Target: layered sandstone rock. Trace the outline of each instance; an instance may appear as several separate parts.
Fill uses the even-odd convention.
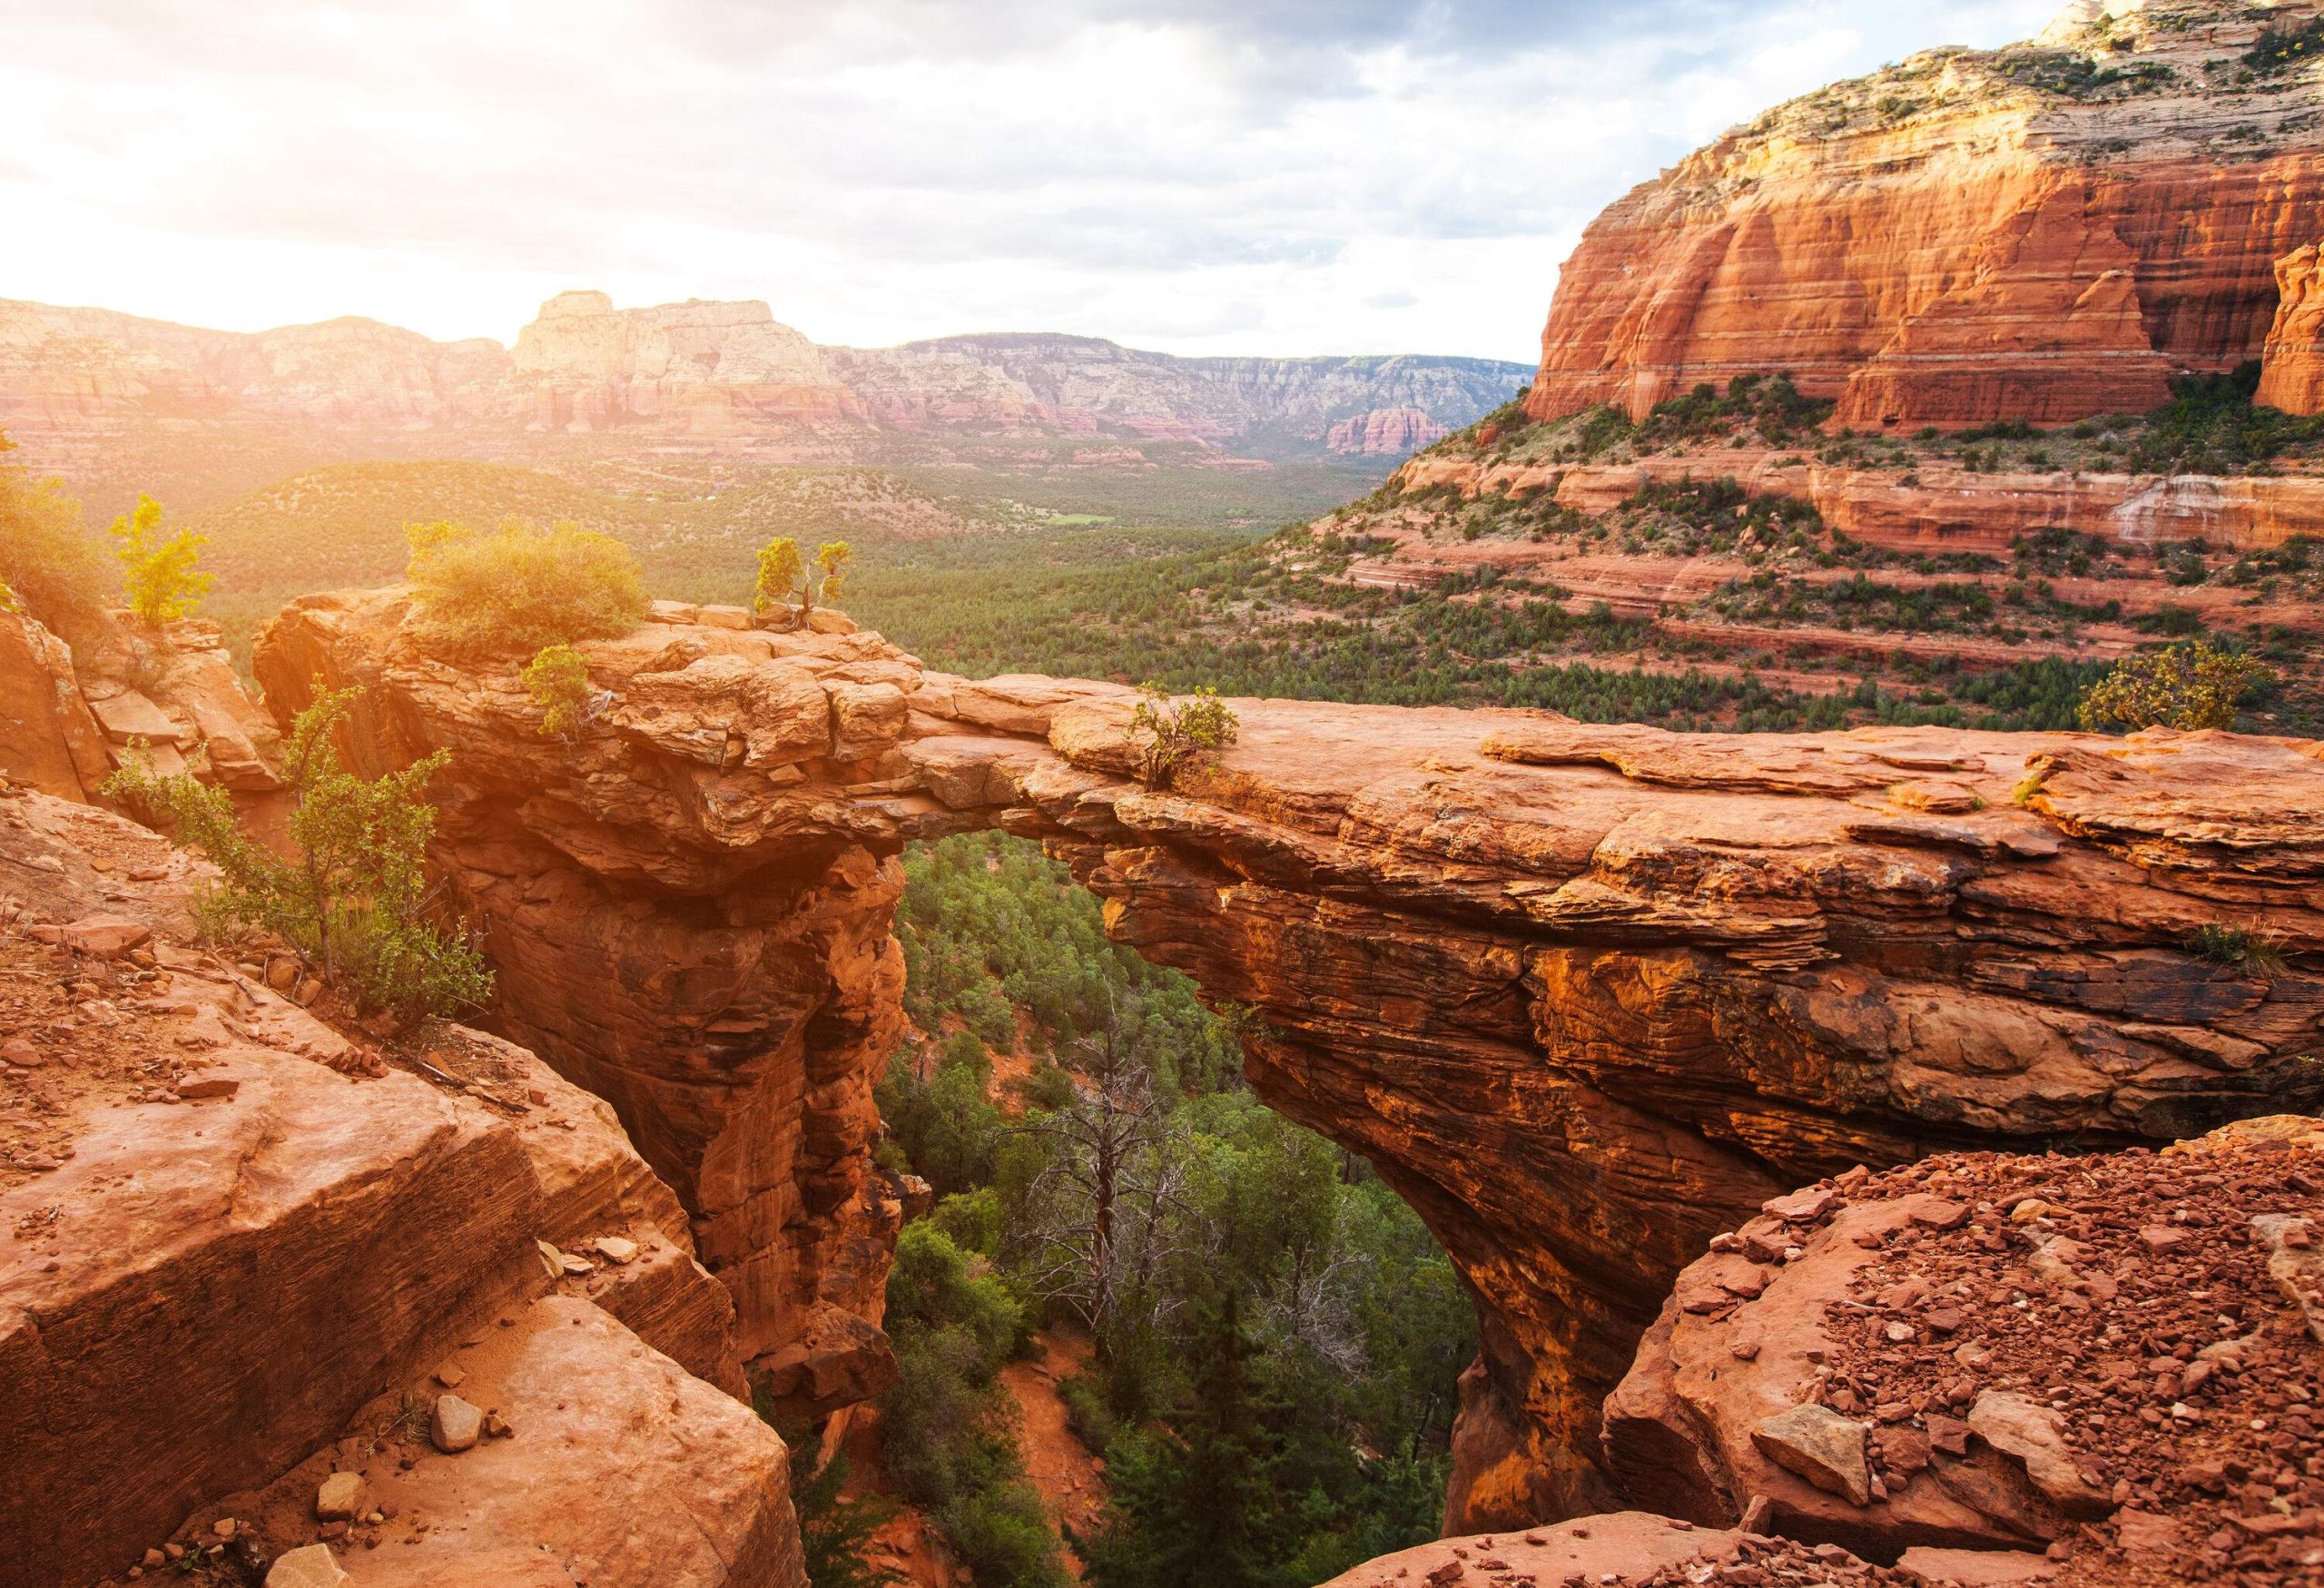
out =
[[[2143,547],[2196,538],[2236,551],[2277,547],[2294,537],[2324,535],[2324,477],[2309,475],[2168,476],[2089,472],[1969,471],[1949,459],[1916,466],[1908,481],[1898,474],[1811,461],[1793,449],[1705,448],[1618,463],[1581,464],[1502,461],[1442,449],[1411,459],[1391,479],[1404,493],[1449,488],[1469,500],[1484,495],[1521,498],[1538,493],[1579,513],[1600,514],[1620,507],[1648,485],[1732,478],[1755,494],[1791,497],[1811,503],[1830,527],[1870,545],[1897,551],[2006,554],[2021,538],[2062,529],[2121,545]],[[1490,547],[1488,553],[1509,557],[1509,547]]]
[[[1372,410],[1331,427],[1325,444],[1334,452],[1403,457],[1433,444],[1450,433],[1426,413],[1417,409],[1403,408]]]
[[[1859,426],[2059,420],[2152,406],[2176,370],[2221,370],[2260,356],[2277,311],[2276,261],[2315,241],[2324,222],[2324,158],[2314,140],[2318,84],[2312,67],[2258,77],[2241,61],[2265,26],[2304,23],[2317,9],[2309,0],[2263,6],[2201,0],[2195,4],[2073,11],[2039,44],[1994,52],[1930,50],[1874,77],[1836,85],[1768,113],[1632,192],[1597,219],[1561,272],[1528,411],[1545,419],[1607,401],[1638,415],[1702,381],[1788,370],[1809,394],[1839,399],[1839,420]]]
[[[2319,270],[2319,247],[2310,243],[2276,261],[2279,306],[2264,350],[2262,378],[2255,399],[2291,414],[2310,415],[2324,410],[2324,273]]]
[[[1820,1175],[1975,1142],[2164,1139],[2315,1093],[2316,993],[2302,969],[2265,976],[2196,958],[2182,946],[2203,925],[2260,921],[2299,967],[2319,942],[2324,771],[2305,745],[2216,735],[2016,736],[1923,730],[1738,738],[1572,725],[1547,715],[1243,702],[1240,744],[1177,792],[1147,793],[1129,778],[1128,692],[1107,684],[932,676],[872,636],[771,636],[672,607],[628,638],[586,648],[613,708],[572,745],[542,738],[515,666],[460,672],[416,648],[399,592],[297,602],[261,642],[259,667],[279,711],[326,682],[369,688],[355,739],[381,765],[448,746],[437,858],[487,926],[509,1028],[615,1104],[647,1157],[688,1201],[706,1261],[736,1287],[746,1351],[763,1357],[842,1312],[874,1324],[882,1227],[868,1088],[896,1031],[895,853],[908,839],[991,824],[1042,836],[1104,900],[1116,937],[1252,1009],[1247,1072],[1265,1100],[1368,1157],[1432,1225],[1479,1297],[1485,1357],[1466,1386],[1452,1530],[1600,1509],[1613,1494],[1596,1445],[1599,1410],[1681,1267],[1760,1202]],[[803,1406],[828,1406],[851,1351],[790,1386]]]
[[[602,1584],[667,1582],[655,1563],[729,1547],[730,1578],[704,1569],[689,1581],[797,1583],[783,1445],[744,1406],[730,1297],[698,1266],[684,1215],[624,1138],[611,1110],[508,1043],[442,1027],[414,1070],[393,1069],[220,955],[192,947],[194,897],[215,878],[150,832],[104,812],[11,787],[0,804],[0,1218],[12,1231],[0,1267],[0,1531],[22,1581],[76,1584],[126,1569],[173,1534],[212,1546],[232,1496],[277,1481],[493,1324],[527,1305],[560,1308],[546,1368],[493,1385],[508,1420],[531,1422],[535,1442],[495,1452],[496,1485],[465,1477],[427,1502],[439,1544],[487,1530],[514,1491],[539,1505],[592,1470],[645,1492],[697,1495],[692,1517],[648,1507],[568,1517],[561,1531],[581,1575]],[[315,1538],[310,1484],[291,1525],[240,1534],[245,1562]],[[545,1271],[542,1241],[596,1257],[559,1279]],[[554,1402],[582,1380],[604,1386],[576,1409]]]
[[[269,795],[282,787],[273,764],[280,742],[273,723],[241,689],[216,623],[188,617],[152,629],[123,612],[107,613],[74,650],[28,613],[0,613],[0,774],[58,797],[95,802],[105,779],[133,758],[162,774],[190,774],[245,796]]]
[[[764,302],[690,302],[618,311],[602,291],[568,291],[547,301],[537,318],[521,330],[509,359],[516,381],[529,384],[532,429],[580,431],[647,421],[712,434],[734,428],[743,417],[862,419],[864,411],[851,391],[834,382],[816,345],[791,327],[777,323]]]

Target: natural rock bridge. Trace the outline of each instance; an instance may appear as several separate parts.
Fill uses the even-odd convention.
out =
[[[1765,1198],[1858,1161],[1882,1165],[1945,1147],[2123,1143],[2316,1102],[2321,978],[2211,963],[2182,947],[2204,925],[2259,926],[2296,956],[2324,945],[2324,769],[2312,745],[2203,734],[2104,738],[1882,729],[1825,736],[1725,736],[1569,724],[1548,714],[1240,701],[1241,744],[1163,794],[1128,776],[1128,692],[1108,684],[936,675],[873,635],[760,633],[737,610],[664,606],[632,636],[584,647],[611,706],[570,743],[545,737],[512,667],[467,671],[422,655],[389,592],[300,600],[261,638],[256,666],[278,712],[295,709],[320,685],[366,687],[346,748],[373,769],[448,746],[437,856],[498,965],[502,1025],[617,1109],[638,1147],[693,1213],[703,1258],[737,1297],[743,1348],[803,1410],[860,1399],[885,1364],[876,1324],[891,1234],[872,1164],[873,1080],[902,1033],[898,853],[911,839],[990,826],[1042,838],[1104,902],[1115,937],[1258,1013],[1246,1032],[1248,1076],[1262,1099],[1369,1159],[1440,1237],[1476,1297],[1485,1347],[1464,1384],[1450,1528],[1494,1527],[1619,1504],[1598,1452],[1599,1410],[1680,1268]]]

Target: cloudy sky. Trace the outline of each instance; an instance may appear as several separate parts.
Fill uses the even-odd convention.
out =
[[[1599,207],[1692,147],[1770,103],[1936,43],[1996,44],[2035,32],[2063,0],[407,0],[377,4],[224,0],[0,0],[0,294],[247,330],[358,312],[445,336],[510,338],[545,296],[569,286],[602,287],[622,303],[754,296],[820,341],[872,344],[978,329],[1060,329],[1183,352],[1454,351],[1531,360],[1559,262]]]

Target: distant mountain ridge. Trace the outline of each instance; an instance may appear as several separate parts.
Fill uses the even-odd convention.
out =
[[[510,439],[632,431],[745,449],[809,442],[842,450],[891,431],[937,437],[1114,437],[1290,456],[1406,452],[1462,427],[1506,400],[1533,372],[1518,362],[1403,355],[1364,358],[1179,358],[1089,338],[1039,333],[966,335],[872,350],[820,346],[776,319],[763,301],[702,301],[618,310],[602,291],[568,291],[551,299],[508,348],[485,338],[445,342],[378,321],[353,317],[251,333],[202,330],[105,311],[0,300],[0,426],[21,437],[74,438],[139,420],[225,421],[262,428],[428,431]]]

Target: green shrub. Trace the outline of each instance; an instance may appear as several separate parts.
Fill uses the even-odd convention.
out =
[[[980,1381],[1019,1350],[1029,1332],[1023,1309],[997,1278],[970,1273],[969,1257],[931,1219],[911,1221],[901,1234],[887,1286],[887,1323],[892,1330],[918,1326],[932,1330],[954,1331],[973,1343],[986,1366]]]
[[[1147,789],[1158,791],[1171,787],[1178,774],[1200,755],[1236,744],[1240,720],[1210,686],[1199,687],[1181,701],[1158,684],[1149,682],[1140,687],[1140,698],[1125,733],[1137,750],[1137,774]]]
[[[2237,927],[2218,923],[2205,923],[2185,941],[2187,951],[2209,962],[2265,977],[2282,969],[2285,958],[2282,944],[2258,927]]]
[[[2223,649],[2206,639],[2194,639],[2123,659],[2081,696],[2081,725],[2093,731],[2166,726],[2184,731],[2233,728],[2243,696],[2277,680],[2275,670],[2250,656]]]
[[[2324,56],[2324,16],[2265,28],[2241,59],[2244,66],[2263,76],[2282,73]]]
[[[185,775],[158,776],[134,762],[107,781],[103,792],[169,822],[178,842],[201,849],[224,877],[208,912],[222,926],[273,933],[332,984],[351,989],[360,1004],[405,1015],[457,1012],[480,1005],[491,994],[491,975],[463,933],[432,923],[433,893],[425,876],[425,851],[436,818],[423,791],[449,758],[443,752],[369,782],[344,771],[331,734],[360,691],[325,693],[298,715],[283,755],[284,778],[292,802],[289,827],[299,857],[286,860],[242,830],[227,792]]]
[[[162,507],[151,496],[141,495],[133,512],[115,519],[110,530],[124,571],[124,591],[130,609],[144,623],[156,626],[187,615],[215,583],[214,577],[197,568],[201,547],[208,544],[207,538],[182,528],[164,537],[161,527]]]
[[[763,547],[757,555],[757,573],[753,598],[753,611],[763,614],[792,603],[804,570],[797,542],[790,537],[778,537]]]
[[[650,604],[636,558],[626,546],[610,537],[564,524],[543,530],[513,521],[484,535],[450,523],[413,526],[406,532],[411,553],[408,570],[418,610],[414,626],[419,640],[430,652],[457,659],[474,659],[624,636],[643,621]]]
[[[872,1564],[865,1558],[879,1529],[897,1513],[893,1504],[874,1496],[849,1496],[843,1492],[849,1468],[844,1453],[836,1454],[810,1471],[801,1448],[794,1446],[791,1469],[791,1495],[798,1523],[805,1573],[810,1588],[885,1588],[909,1580],[891,1569]]]
[[[1078,1374],[1059,1381],[1057,1394],[1065,1409],[1068,1427],[1090,1453],[1102,1455],[1118,1432],[1119,1425],[1108,1404],[1104,1388],[1087,1376]]]
[[[753,609],[762,615],[795,603],[794,621],[803,623],[819,601],[827,604],[836,600],[843,586],[843,568],[853,554],[847,541],[822,542],[811,565],[803,560],[795,539],[779,536],[759,551]]]
[[[55,480],[35,480],[19,468],[0,464],[0,587],[9,591],[15,606],[74,642],[101,622],[106,592],[98,548],[83,523],[80,507]],[[13,449],[13,444],[0,433],[0,455]]]
[[[891,1136],[903,1149],[911,1165],[941,1194],[949,1195],[986,1183],[991,1176],[1004,1126],[998,1110],[987,1097],[981,1072],[974,1066],[960,1060],[940,1063],[933,1075],[923,1080],[915,1056],[907,1051],[896,1054],[887,1073],[875,1087],[875,1099]]]
[[[945,1197],[938,1202],[928,1216],[928,1220],[963,1253],[990,1258],[997,1252],[1001,1234],[1002,1210],[995,1189],[988,1185],[972,1191]]]
[[[567,739],[589,719],[595,694],[590,684],[586,657],[570,646],[561,644],[544,647],[525,668],[521,679],[530,698],[544,711],[539,731],[545,735]]]
[[[969,1568],[977,1583],[993,1588],[1066,1588],[1071,1582],[1058,1557],[1058,1539],[1037,1491],[1019,1478],[960,1495],[942,1508],[939,1517],[950,1542]]]

